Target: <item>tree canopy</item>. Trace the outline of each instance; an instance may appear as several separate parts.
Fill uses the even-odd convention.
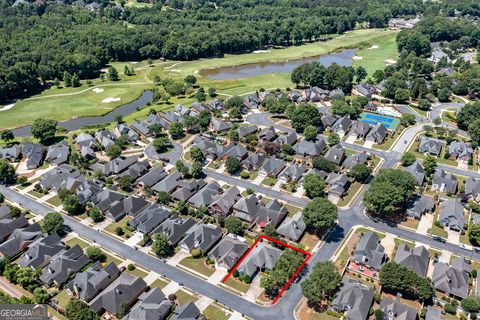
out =
[[[337,207],[331,202],[325,198],[315,198],[306,205],[303,212],[303,219],[307,226],[316,230],[324,230],[334,226],[336,222],[337,218]]]
[[[307,299],[310,306],[317,306],[324,300],[332,298],[341,283],[341,276],[332,262],[328,261],[329,262],[319,262],[314,266],[309,278],[304,280],[301,285],[303,294]]]

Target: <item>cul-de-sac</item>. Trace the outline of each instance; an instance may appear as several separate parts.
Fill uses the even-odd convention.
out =
[[[0,308],[46,306],[49,320],[433,320],[480,320],[480,3],[475,0],[0,0]],[[17,314],[9,320],[28,320]]]

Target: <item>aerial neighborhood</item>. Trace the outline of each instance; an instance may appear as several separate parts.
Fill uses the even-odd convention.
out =
[[[2,49],[0,80],[0,304],[44,305],[53,320],[209,320],[274,319],[423,320],[478,319],[480,314],[480,155],[480,8],[477,1],[295,1],[134,1],[47,1],[13,0],[0,5],[0,28],[6,36]]]

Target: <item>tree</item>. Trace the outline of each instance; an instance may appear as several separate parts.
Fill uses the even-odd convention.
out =
[[[35,288],[33,293],[34,295],[35,302],[40,304],[44,304],[48,302],[50,298],[50,295],[46,289],[40,287],[36,287],[38,288]]]
[[[118,81],[119,79],[119,77],[117,69],[112,66],[108,68],[107,73],[107,78],[111,81]]]
[[[231,109],[236,108],[240,109],[244,107],[244,103],[243,98],[242,98],[238,96],[233,96],[226,100],[225,106],[227,110]]]
[[[282,143],[281,149],[282,153],[286,154],[287,155],[294,155],[295,153],[294,149],[293,149],[292,145],[284,143],[283,145]]]
[[[90,210],[89,215],[93,222],[97,223],[103,221],[105,217],[104,217],[103,213],[97,208],[95,207]]]
[[[123,116],[121,114],[117,113],[114,115],[114,119],[116,123],[120,124],[124,122],[123,120]]]
[[[368,74],[366,70],[363,66],[359,66],[355,71],[356,79],[357,83],[361,82],[363,80],[367,77]]]
[[[131,191],[132,184],[134,180],[130,175],[123,175],[125,176],[121,176],[118,181],[119,186],[122,190],[127,192]]]
[[[228,173],[233,174],[234,174],[240,171],[241,169],[241,162],[236,158],[237,157],[229,156],[226,161],[225,164],[226,169]]]
[[[413,125],[416,123],[415,116],[412,114],[404,113],[401,118],[400,121],[401,125],[405,127],[412,125]]]
[[[297,130],[303,132],[306,127],[310,125],[317,127],[321,124],[321,114],[315,106],[311,104],[300,104],[292,113],[290,119],[293,127]]]
[[[382,169],[373,180],[369,188],[365,193],[363,202],[367,209],[370,211],[382,214],[393,214],[399,209],[404,208],[407,202],[412,198],[417,182],[415,178],[408,172],[396,169]]]
[[[313,160],[313,167],[319,170],[328,172],[332,172],[336,170],[337,168],[337,166],[332,162],[322,158],[316,158],[314,159]]]
[[[81,214],[85,212],[85,205],[81,203],[81,202],[77,195],[75,194],[70,194],[64,198],[62,202],[63,206],[63,209],[70,215],[77,215]]]
[[[194,178],[199,178],[203,172],[202,169],[202,164],[200,162],[196,161],[194,161],[192,165],[191,172],[191,173]]]
[[[337,145],[339,142],[340,144],[340,136],[335,132],[331,132],[329,136],[328,137],[328,143],[330,146]]]
[[[15,181],[15,177],[16,173],[15,172],[15,168],[11,165],[7,159],[0,158],[0,183],[12,183]]]
[[[384,289],[393,292],[399,292],[425,300],[429,299],[433,296],[434,290],[431,280],[420,276],[412,269],[403,265],[393,262],[388,262],[383,265],[380,271],[380,282]]]
[[[172,138],[176,140],[182,138],[184,134],[184,131],[182,123],[181,123],[177,121],[171,123],[168,130]]]
[[[152,250],[156,255],[162,257],[166,257],[171,254],[172,250],[172,246],[169,243],[167,238],[165,234],[161,233],[159,233],[154,235],[153,239]]]
[[[356,102],[357,103],[351,104],[347,103],[345,100],[341,99],[335,99],[332,104],[332,112],[337,115],[341,116],[345,116],[347,115],[351,117],[352,118],[357,118],[358,116],[362,111],[362,106]]]
[[[64,226],[64,222],[63,218],[60,213],[56,212],[52,212],[47,214],[46,214],[44,218],[43,217],[42,230],[43,232],[49,235],[55,233],[59,233],[63,232]]]
[[[480,245],[480,224],[472,224],[471,226],[468,234],[470,242],[475,245]]]
[[[205,156],[200,148],[196,146],[194,146],[190,148],[190,154],[192,161],[197,162],[201,162],[205,161]]]
[[[402,165],[405,167],[412,165],[415,161],[416,159],[415,155],[409,152],[407,152],[403,154],[401,158]]]
[[[172,143],[168,137],[160,137],[155,139],[154,138],[153,144],[152,142],[153,147],[157,153],[163,153],[167,151],[172,145]]]
[[[64,82],[64,86],[66,87],[70,87],[72,84],[72,79],[70,74],[66,71],[64,71],[63,78]]]
[[[163,131],[163,127],[159,124],[153,124],[148,127],[148,132],[154,136],[155,137],[159,137],[162,131]]]
[[[442,88],[438,90],[437,96],[439,101],[442,102],[448,102],[450,98],[451,92],[448,88]]]
[[[198,124],[202,130],[207,130],[211,122],[212,116],[209,111],[205,110],[202,110],[198,116],[197,115]],[[215,108],[214,110],[216,110]]]
[[[480,297],[478,296],[468,296],[462,300],[461,305],[462,308],[469,313],[478,313],[480,309]]]
[[[121,147],[116,144],[114,144],[110,146],[105,150],[106,155],[112,159],[116,158],[120,156],[122,152]]]
[[[467,104],[462,108],[458,111],[456,118],[457,118],[457,123],[460,129],[466,130],[469,126],[472,123],[476,120],[480,114],[480,101],[476,101],[478,102],[472,102]]]
[[[31,267],[19,267],[21,268],[17,269],[15,277],[16,277],[16,282],[24,288],[30,291],[34,291],[35,288],[39,286],[39,280],[38,278],[41,271],[32,269]]]
[[[241,109],[237,107],[232,107],[234,108],[229,109],[229,117],[232,119],[242,119],[242,116]]]
[[[69,320],[100,320],[99,316],[91,309],[89,305],[82,300],[78,299],[70,299],[67,304],[65,311],[65,317]]]
[[[45,144],[47,142],[55,137],[56,129],[57,125],[57,121],[49,119],[37,118],[33,123],[30,131],[33,137],[39,139],[41,143]]]
[[[1,131],[0,135],[0,139],[8,143],[10,141],[14,139],[15,137],[12,131],[7,129],[8,130],[5,130]]]
[[[231,215],[225,219],[225,227],[229,233],[232,233],[240,236],[244,234],[244,228],[242,223],[240,219],[232,215]]]
[[[322,301],[330,299],[335,293],[341,282],[341,276],[332,262],[328,261],[329,262],[319,262],[314,266],[309,278],[304,280],[301,285],[303,295],[307,298],[309,305],[314,306],[318,306]]]
[[[403,102],[408,101],[410,94],[410,93],[407,89],[403,89],[399,88],[395,91],[395,100],[398,102]]]
[[[159,191],[157,195],[157,201],[162,204],[166,205],[169,204],[172,198],[170,194],[168,192],[164,191]]]
[[[182,160],[177,160],[176,164],[175,165],[176,169],[181,173],[182,173],[183,176],[187,176],[189,173],[189,168],[184,164]]]
[[[195,95],[195,99],[200,102],[202,102],[206,101],[206,94],[202,91],[198,90]]]
[[[436,126],[440,126],[442,122],[441,118],[438,117],[433,119],[433,124]]]
[[[305,137],[306,140],[310,141],[316,139],[318,132],[316,127],[312,125],[307,125],[309,126],[306,126],[303,133]]]
[[[372,171],[371,169],[368,165],[359,163],[359,164],[354,165],[351,169],[349,173],[349,176],[353,177],[356,181],[361,182],[365,182],[371,175]]]
[[[195,76],[193,75],[188,75],[184,78],[184,82],[189,85],[193,85],[192,86],[196,84],[197,80]]]
[[[318,197],[320,197],[324,195],[325,183],[325,181],[319,176],[315,174],[307,174],[304,179],[303,186],[306,192],[307,196],[311,199]]]
[[[216,95],[216,89],[213,87],[209,87],[207,91],[207,92],[209,96],[209,97],[213,98],[216,97],[217,93]]]
[[[435,172],[437,165],[437,161],[435,157],[431,156],[428,155],[423,162],[424,170],[427,177],[429,177]]]
[[[478,144],[480,141],[480,118],[478,118],[468,125],[468,132],[470,135],[473,141],[477,142]]]
[[[420,109],[426,111],[430,110],[432,105],[431,106],[431,102],[427,99],[420,99],[418,103],[419,110]]]
[[[80,87],[81,85],[79,76],[75,73],[74,73],[72,77],[71,82],[72,87]]]
[[[326,198],[315,198],[306,205],[303,212],[303,218],[306,225],[311,228],[319,231],[321,230],[325,230],[335,225],[338,216],[337,213],[337,207],[333,204]]]
[[[91,260],[95,262],[96,261],[104,262],[106,260],[106,256],[104,252],[101,250],[99,246],[90,246],[85,249],[85,253],[87,257]]]
[[[385,75],[384,74],[383,70],[382,70],[378,69],[380,70],[376,70],[372,75],[374,82],[377,84],[384,80]]]

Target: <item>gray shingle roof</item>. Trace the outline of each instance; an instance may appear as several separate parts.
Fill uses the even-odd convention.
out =
[[[435,203],[432,198],[423,195],[421,196],[415,196],[411,202],[409,204],[407,208],[407,214],[411,217],[415,218],[416,219],[421,219],[421,217],[424,213],[428,212],[433,211],[434,207],[435,207]]]
[[[456,176],[450,173],[445,172],[443,169],[439,168],[438,167],[434,174],[432,184],[432,189],[437,190],[448,193],[456,193],[458,184]]]
[[[21,256],[18,263],[21,267],[31,267],[35,269],[45,267],[49,263],[50,259],[64,249],[65,249],[65,246],[58,235],[59,234],[54,233],[43,238],[39,238],[30,244],[27,251]]]
[[[283,170],[286,165],[285,161],[275,158],[268,158],[261,167],[260,172],[263,173],[268,176],[275,176],[275,177]]]
[[[156,167],[137,179],[135,183],[140,184],[145,187],[151,187],[160,181],[167,176],[167,174],[164,169],[163,167]]]
[[[245,274],[251,277],[255,275],[258,270],[271,270],[274,266],[276,262],[282,254],[282,251],[269,245],[265,242],[259,242],[256,246],[248,255],[242,262],[238,267],[239,274]]]
[[[58,165],[67,162],[70,152],[70,148],[68,144],[65,140],[62,141],[56,144],[49,146],[47,150],[47,154],[45,160],[48,161],[52,162]]]
[[[421,246],[412,249],[408,247],[406,243],[402,243],[398,248],[394,260],[395,262],[410,268],[414,270],[420,277],[425,277],[427,270],[429,262],[429,255],[428,251],[425,247]]]
[[[363,164],[367,163],[368,159],[368,154],[361,152],[363,153],[356,153],[349,156],[345,159],[343,163],[343,167],[346,169],[350,169],[354,166],[358,164]]]
[[[398,297],[396,300],[384,297],[381,302],[379,309],[383,311],[385,315],[388,319],[405,320],[417,320],[418,315],[417,311],[413,308],[402,303]]]
[[[438,156],[440,154],[441,150],[445,143],[442,141],[437,139],[431,138],[424,136],[422,136],[418,147],[418,151],[423,153],[427,153]]]
[[[24,228],[22,229],[15,229],[10,235],[7,240],[3,242],[0,246],[0,251],[2,255],[8,257],[12,257],[16,255],[27,248],[27,246],[39,238],[43,236],[39,223],[35,223]]]
[[[203,224],[199,225],[195,225],[187,231],[187,235],[178,245],[183,248],[189,252],[194,249],[200,249],[203,253],[208,252],[213,245],[221,238],[222,234],[222,229],[216,226],[208,224]]]
[[[432,279],[433,286],[438,290],[442,292],[450,295],[450,294],[463,299],[468,295],[469,283],[468,285],[469,271],[462,268],[457,268],[458,266],[454,267],[442,262],[437,262],[435,265],[433,274]]]
[[[284,221],[280,225],[277,229],[277,233],[293,241],[298,241],[305,231],[306,225],[303,220],[302,213],[298,212],[292,217],[286,217]]]
[[[464,224],[465,226],[464,208],[458,199],[449,199],[442,202],[440,212],[439,219],[441,224],[448,227],[453,230],[459,231],[463,230]]]
[[[245,243],[237,239],[235,235],[228,235],[221,239],[219,243],[209,252],[209,257],[215,260],[218,265],[224,267],[229,270],[234,267],[243,255],[248,249],[248,244]]]
[[[369,133],[367,135],[366,140],[372,141],[378,144],[378,143],[382,143],[386,136],[387,136],[388,132],[387,128],[381,123],[376,124],[378,125],[373,126]]]
[[[189,229],[193,227],[196,223],[195,219],[189,218],[185,220],[179,217],[173,216],[166,220],[156,228],[152,232],[152,234],[161,233],[165,234],[167,237],[169,242],[173,245],[175,245],[182,239]]]
[[[156,204],[152,204],[149,206],[135,217],[135,218],[127,223],[137,229],[137,231],[144,233],[149,233],[155,229],[159,225],[165,221],[170,215],[170,211],[167,210]]]
[[[172,303],[167,299],[163,293],[160,288],[154,288],[149,291],[142,293],[139,297],[139,301],[131,310],[122,320],[161,320],[166,319],[170,312],[172,308]]]
[[[329,150],[325,156],[325,159],[338,165],[342,165],[341,164],[345,158],[345,150],[342,146],[338,145],[335,145]]]
[[[57,284],[55,285],[60,285],[67,281],[70,276],[75,273],[79,271],[91,261],[88,258],[84,253],[82,249],[79,245],[76,245],[71,248],[67,250],[63,250],[53,257],[51,259],[49,263],[43,270],[40,276],[40,280],[44,283],[48,285]]]
[[[208,207],[214,200],[219,194],[220,185],[215,181],[210,183],[209,184],[199,191],[188,200],[188,203],[197,208],[199,208],[202,206]]]
[[[211,211],[216,214],[220,214],[227,215],[233,207],[234,205],[240,197],[240,192],[237,187],[233,186],[226,191],[220,195],[219,194],[215,200],[211,203],[210,208]]]
[[[424,181],[425,177],[425,172],[423,167],[419,160],[415,160],[415,162],[411,165],[405,168],[405,170],[413,175],[417,181],[419,185],[422,185]]]
[[[331,307],[339,312],[346,312],[347,320],[366,320],[368,316],[370,307],[373,301],[374,289],[352,279],[344,276],[340,290],[332,302]]]
[[[356,248],[355,254],[353,258],[354,261],[361,263],[374,269],[378,271],[386,260],[386,255],[383,247],[380,243],[380,240],[378,236],[375,232],[370,231],[365,233],[362,238],[359,242]]]
[[[0,243],[7,239],[16,229],[19,229],[24,228],[28,226],[28,220],[23,216],[21,216],[15,219],[11,218],[8,214],[8,216],[0,219]]]

